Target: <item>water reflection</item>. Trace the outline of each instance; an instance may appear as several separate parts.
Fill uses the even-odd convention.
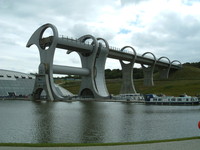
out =
[[[103,103],[91,102],[90,103],[86,102],[81,102],[82,107],[80,120],[81,132],[81,142],[84,143],[96,143],[96,142],[100,143],[104,141],[104,133],[105,135],[104,126],[104,119],[106,116],[104,109]]]
[[[33,106],[34,108],[32,110],[34,114],[33,117],[33,128],[35,128],[35,134],[34,132],[35,137],[34,137],[38,144],[39,143],[52,143],[54,138],[54,114],[53,112],[55,105],[49,102],[31,102],[35,104]]]
[[[199,136],[199,130],[197,127],[197,123],[199,120],[200,106],[156,106],[139,104],[127,103],[99,102],[75,102],[71,103],[61,102],[39,102],[17,101],[0,101],[0,142],[3,143],[15,142],[20,143],[76,143],[124,142],[141,141],[188,137],[195,136]]]
[[[121,137],[124,141],[130,141],[135,135],[136,134],[134,130],[135,122],[136,124],[137,120],[134,115],[134,114],[136,110],[135,105],[133,104],[128,103],[124,103],[122,106],[123,108],[121,109],[125,112],[121,113],[123,114],[121,118],[121,125],[120,123],[121,129],[120,131]],[[131,117],[126,117],[129,116]]]

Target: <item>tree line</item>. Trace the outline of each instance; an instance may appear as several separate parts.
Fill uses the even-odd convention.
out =
[[[115,79],[122,78],[122,70],[120,69],[105,69],[105,78],[108,79]],[[133,79],[140,79],[144,78],[143,72],[142,68],[134,68],[133,71]],[[69,76],[61,77],[59,78],[66,79],[81,79],[81,76],[77,75],[67,75]],[[188,65],[193,66],[199,68],[200,68],[200,62],[193,62],[191,63],[188,62],[183,64],[184,65]],[[158,72],[157,68],[155,68],[154,73]]]
[[[122,78],[122,70],[120,69],[111,69],[113,70],[109,69],[105,69],[105,78],[108,79],[117,79]],[[141,68],[134,68],[133,71],[133,78],[136,79],[140,79],[144,77],[143,74],[143,72]],[[66,79],[68,80],[81,79],[81,76],[77,75],[66,75],[68,76],[61,77],[57,77],[57,79]]]
[[[105,72],[105,78],[107,79],[111,79],[122,78],[122,70],[118,69],[112,69],[114,70],[108,69],[106,69]],[[133,78],[136,79],[140,79],[144,77],[143,74],[143,70],[140,68],[134,68],[133,71]]]
[[[190,63],[188,62],[182,65],[187,65],[192,66],[198,68],[200,68],[200,62],[194,62]]]

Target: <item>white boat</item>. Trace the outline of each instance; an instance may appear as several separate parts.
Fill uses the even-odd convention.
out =
[[[148,104],[166,105],[199,105],[200,103],[200,101],[198,97],[195,97],[189,96],[185,94],[178,96],[180,97],[169,96],[161,95],[163,96],[158,96],[154,94],[148,94],[146,95],[145,96],[145,103]]]
[[[130,94],[121,94],[113,97],[113,99],[118,100],[123,100],[124,102],[124,100],[132,102],[144,102],[144,100],[145,100],[143,95],[139,93],[134,93]]]

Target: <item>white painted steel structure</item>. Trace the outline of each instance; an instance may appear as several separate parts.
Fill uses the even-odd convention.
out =
[[[139,63],[143,66],[145,79],[144,80],[144,84],[148,86],[153,86],[153,71],[156,65],[160,69],[164,78],[168,77],[169,69],[180,69],[182,66],[180,62],[176,60],[171,62],[167,57],[163,57],[157,59],[154,54],[148,52],[141,55],[137,54],[135,50],[130,46],[126,46],[121,49],[112,48],[105,39],[101,38],[96,38],[91,35],[86,35],[79,38],[75,40],[73,39],[63,37],[59,37],[57,29],[54,25],[50,24],[45,24],[37,29],[33,34],[27,44],[27,48],[34,44],[38,47],[40,54],[40,62],[38,74],[36,78],[35,86],[33,94],[35,99],[40,99],[41,93],[44,89],[47,94],[49,100],[62,99],[67,99],[71,97],[62,97],[55,89],[53,78],[53,74],[67,74],[80,75],[82,76],[82,80],[80,88],[79,96],[83,97],[100,98],[109,98],[110,96],[106,87],[104,70],[107,57],[110,58],[118,59],[122,66],[123,77],[123,81],[121,90],[121,94],[130,93],[136,93],[133,82],[132,75],[132,71],[134,63]],[[56,48],[66,50],[69,55],[72,51],[76,51],[79,55],[81,59],[82,68],[67,66],[54,65],[53,62],[54,55]],[[53,31],[53,36],[43,37],[44,32],[49,28]],[[126,52],[126,48],[132,49],[133,53]],[[153,60],[151,57],[147,57],[146,54],[153,54]],[[162,61],[163,58],[165,58],[169,61]],[[128,64],[122,62],[124,61],[128,61]],[[88,44],[87,42],[88,40],[92,41]],[[175,64],[174,62],[178,62],[180,64]],[[145,67],[146,64],[150,67]]]

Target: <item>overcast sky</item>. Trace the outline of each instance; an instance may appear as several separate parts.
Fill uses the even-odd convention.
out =
[[[157,58],[164,56],[168,57],[171,60],[179,59],[182,63],[189,62],[195,62],[200,61],[200,0],[0,0],[0,69],[5,69],[18,71],[27,73],[36,72],[39,64],[39,54],[38,50],[34,45],[30,48],[26,48],[26,44],[33,32],[42,25],[48,23],[54,24],[57,28],[60,36],[61,35],[77,38],[83,35],[90,34],[96,37],[101,37],[107,40],[110,45],[121,48],[126,45],[133,46],[138,54],[142,54],[148,51],[153,52]],[[80,66],[80,57],[75,53],[67,55],[65,51],[60,50],[56,50],[54,61],[54,64],[58,64],[72,66]],[[119,62],[116,60],[107,59],[106,68],[121,68]]]

